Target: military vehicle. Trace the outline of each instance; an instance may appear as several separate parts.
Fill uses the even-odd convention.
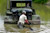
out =
[[[17,23],[21,14],[22,14],[22,11],[25,10],[26,12],[26,14],[28,21],[32,23],[33,24],[40,24],[40,17],[41,16],[37,15],[36,16],[35,9],[32,8],[32,0],[7,0],[7,9],[5,19],[4,17],[4,22],[7,23]]]

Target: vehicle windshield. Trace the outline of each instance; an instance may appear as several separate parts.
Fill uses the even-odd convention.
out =
[[[11,7],[12,8],[24,8],[28,6],[31,7],[31,1],[11,1],[11,5],[10,3]]]

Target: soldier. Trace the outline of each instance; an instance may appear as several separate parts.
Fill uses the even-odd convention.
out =
[[[28,3],[27,2],[27,7],[30,8],[30,4]]]
[[[23,11],[21,16],[19,17],[18,26],[20,29],[24,28],[24,27],[28,28],[33,31],[33,30],[30,26],[30,25],[32,23],[28,22],[27,17],[25,14],[26,14],[26,11]],[[24,26],[24,25],[26,22],[29,26],[29,27]]]
[[[23,11],[21,16],[19,17],[18,26],[19,28],[23,28],[23,27],[25,23],[29,24],[29,23],[25,14],[26,14],[26,11]]]

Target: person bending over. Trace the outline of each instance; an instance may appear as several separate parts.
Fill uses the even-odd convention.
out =
[[[22,15],[19,17],[18,26],[19,28],[23,28],[25,23],[29,24],[28,19],[27,21],[27,16],[25,15],[26,13],[26,11],[22,11]]]

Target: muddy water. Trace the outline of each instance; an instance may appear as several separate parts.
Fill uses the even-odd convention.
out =
[[[5,24],[6,31],[9,32],[18,32],[23,33],[30,32],[28,33],[33,32],[32,30],[31,32],[31,30],[27,28],[19,29],[16,24]],[[40,30],[40,25],[30,25],[30,28],[31,26],[34,31],[38,31]],[[29,25],[25,25],[28,27],[29,27]]]
[[[31,30],[27,28],[19,29],[16,24],[4,24],[5,28],[8,33],[10,32],[10,33],[14,32],[12,33],[50,33],[50,25],[49,27],[50,23],[48,26],[48,24],[44,25],[30,25],[33,30],[32,32]],[[25,25],[28,27],[29,27],[29,25]]]
[[[17,26],[17,24],[4,24],[4,19],[3,21],[2,17],[0,17],[0,33],[50,33],[50,21],[41,21],[44,22],[43,24],[39,25],[30,25],[30,26],[33,30],[32,32],[31,30],[27,28],[19,29]],[[25,25],[28,27],[29,27],[29,25]],[[46,23],[46,24],[45,25],[45,23]]]
[[[30,26],[33,30],[32,32],[31,30],[27,28],[19,29],[17,26],[17,24],[4,24],[5,28],[5,29],[7,32],[8,33],[13,33],[11,32],[16,33],[50,33],[50,21],[40,21],[43,23],[40,25],[30,25]],[[29,27],[29,25],[24,25],[27,27]]]

